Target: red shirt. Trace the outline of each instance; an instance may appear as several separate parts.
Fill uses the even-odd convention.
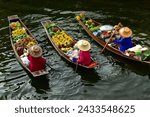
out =
[[[38,70],[45,69],[46,59],[42,57],[35,57],[37,58],[30,56],[32,55],[28,54],[28,58],[30,62],[28,68],[29,66],[29,68],[31,72],[38,71]]]
[[[79,64],[87,66],[91,64],[91,60],[90,51],[81,51],[80,49],[79,55],[79,59],[77,61]]]

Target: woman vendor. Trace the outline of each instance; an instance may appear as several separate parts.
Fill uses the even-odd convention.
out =
[[[90,50],[91,46],[89,42],[85,40],[79,40],[75,46],[76,48],[77,46],[80,51],[79,52],[79,58],[77,59],[77,63],[79,63],[79,64],[87,66],[90,65],[92,60],[91,59]]]
[[[125,51],[126,50],[133,47],[133,44],[131,39],[132,31],[131,29],[127,27],[124,27],[120,29],[119,32],[119,33],[121,37],[121,39],[117,39],[113,40],[113,42],[119,44],[119,47],[120,51],[124,53]]]

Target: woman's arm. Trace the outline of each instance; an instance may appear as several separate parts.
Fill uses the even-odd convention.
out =
[[[117,40],[114,40],[112,41],[119,44],[123,42],[123,39],[115,39]]]

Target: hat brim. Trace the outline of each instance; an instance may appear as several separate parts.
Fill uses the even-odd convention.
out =
[[[42,50],[40,46],[39,51],[38,53],[34,52],[33,52],[31,48],[33,47],[31,46],[29,50],[29,54],[33,57],[38,58],[36,57],[41,57],[42,55]]]
[[[126,38],[131,36],[132,35],[132,31],[131,30],[127,33],[126,34],[123,30],[125,29],[123,28],[122,27],[119,31],[119,33],[121,36]]]
[[[85,46],[82,45],[81,42],[82,41],[84,40],[79,40],[81,41],[77,42],[77,45],[79,49],[83,51],[87,51],[90,50],[91,46],[89,42],[87,41],[86,40],[87,45]]]

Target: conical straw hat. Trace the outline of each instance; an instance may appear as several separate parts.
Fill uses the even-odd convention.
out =
[[[127,27],[124,27],[119,30],[119,34],[123,37],[130,37],[132,34],[132,30],[131,29]]]
[[[40,46],[36,45],[33,45],[35,46],[31,46],[29,49],[29,52],[31,56],[35,57],[39,57],[42,56],[42,48]]]
[[[88,51],[91,47],[90,43],[88,41],[84,40],[79,40],[77,43],[78,48],[83,51]]]

